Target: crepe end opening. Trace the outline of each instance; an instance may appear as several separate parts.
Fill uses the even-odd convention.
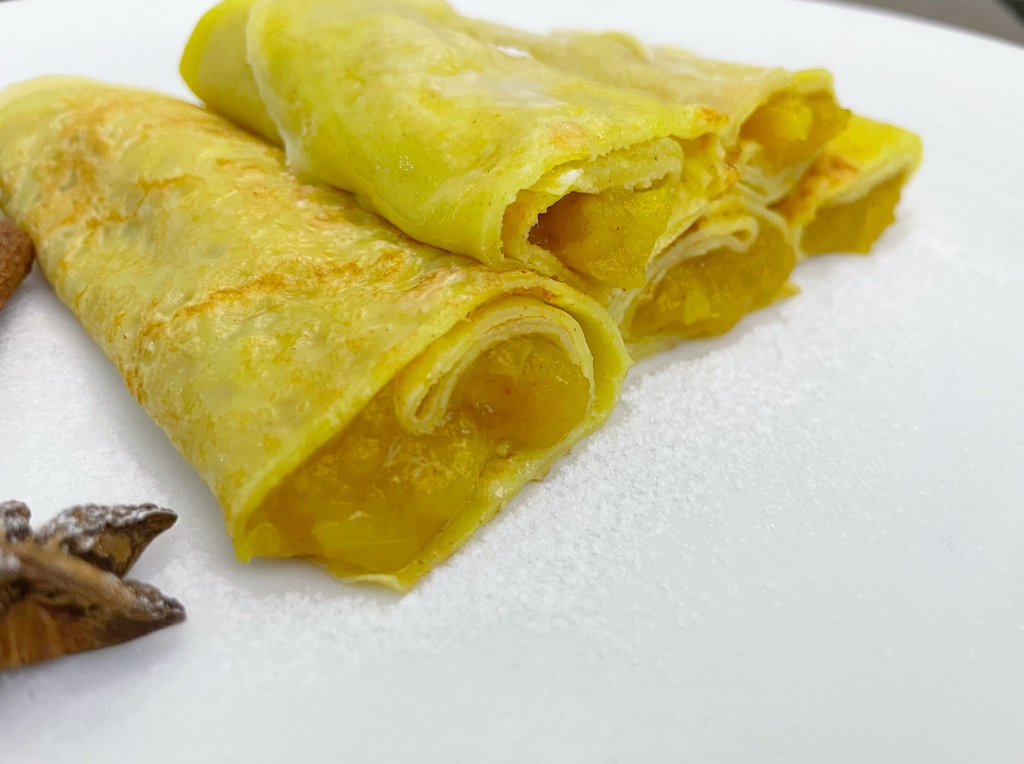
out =
[[[670,342],[722,334],[732,328],[745,314],[767,305],[785,293],[788,278],[795,263],[795,252],[785,233],[776,226],[762,222],[746,247],[718,246],[701,255],[684,258],[672,267],[638,299],[638,306],[623,332],[629,344],[642,346],[658,340],[662,346]]]
[[[895,211],[908,176],[905,172],[893,176],[872,188],[867,194],[853,201],[824,205],[817,210],[813,218],[802,230],[799,244],[802,255],[813,255],[835,252],[867,254],[885,229],[895,221]]]
[[[541,213],[529,235],[529,242],[551,252],[565,265],[575,271],[612,286],[627,288],[641,286],[645,280],[645,270],[655,245],[667,227],[673,211],[674,193],[668,187],[644,191],[608,190],[597,194],[570,192]]]
[[[646,267],[656,250],[677,233],[673,228],[689,200],[706,198],[705,188],[725,182],[725,157],[717,136],[705,136],[689,142],[666,136],[607,152],[597,157],[567,162],[548,170],[533,186],[520,190],[504,212],[501,232],[502,250],[507,257],[565,281],[577,276],[607,287],[635,288],[646,282]]]
[[[482,518],[512,495],[503,488],[530,459],[559,444],[585,420],[593,404],[593,382],[557,343],[540,334],[523,334],[506,339],[482,352],[460,377],[443,418],[430,432],[413,432],[402,426],[397,410],[396,381],[389,382],[350,423],[274,489],[252,515],[235,544],[240,556],[301,557],[320,563],[340,577],[358,577],[401,588],[411,566],[421,565],[424,574],[433,564],[423,564],[424,551],[461,512],[475,512]]]

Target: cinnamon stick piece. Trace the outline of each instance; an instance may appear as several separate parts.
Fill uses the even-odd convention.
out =
[[[20,229],[0,216],[0,309],[2,309],[16,288],[30,272],[35,251],[33,243],[30,237]]]

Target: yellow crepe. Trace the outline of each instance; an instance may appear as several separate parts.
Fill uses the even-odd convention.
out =
[[[796,291],[787,278],[797,258],[827,252],[867,253],[885,228],[893,222],[902,189],[921,161],[921,141],[917,136],[901,128],[853,116],[842,133],[831,140],[784,199],[769,211],[758,200],[758,196],[747,193],[744,175],[734,190],[713,204],[706,214],[676,243],[653,259],[648,267],[647,284],[641,289],[622,291],[610,301],[610,309],[635,359],[665,348],[681,340],[726,332],[746,313]]]
[[[901,128],[854,115],[845,130],[833,140],[815,161],[789,195],[775,207],[792,226],[794,239],[801,256],[833,252],[867,253],[886,227],[895,220],[895,210],[904,186],[921,162],[922,145],[919,137]]]
[[[706,105],[729,117],[718,133],[735,168],[738,185],[711,201],[699,219],[648,263],[644,285],[603,297],[626,340],[632,357],[640,358],[688,339],[717,335],[728,331],[743,315],[797,291],[788,278],[797,257],[786,221],[767,207],[787,194],[830,140],[844,128],[850,113],[837,104],[830,74],[820,69],[792,72],[779,68],[767,69],[709,60],[676,48],[646,46],[623,33],[594,34],[568,31],[542,35],[464,19],[452,23],[459,29],[471,29],[476,38],[508,52],[532,58],[566,72],[612,86],[650,94],[668,106],[683,109]]]
[[[719,335],[730,329],[745,315],[797,290],[788,279],[797,258],[787,222],[741,188],[713,202],[705,215],[671,246],[654,258],[648,267],[647,282],[643,288],[622,291],[610,301],[609,309],[618,324],[633,358],[638,359],[668,348],[684,340]]]
[[[72,78],[44,78],[0,93],[0,207],[37,242],[39,263],[59,294],[118,368],[131,391],[220,499],[240,559],[259,555],[307,557],[340,575],[405,588],[449,555],[521,488],[608,417],[629,361],[610,317],[594,301],[559,283],[522,270],[499,272],[409,239],[342,192],[296,181],[279,151],[214,115],[169,97]]]
[[[842,130],[850,114],[836,102],[831,75],[822,68],[792,72],[781,68],[761,68],[706,59],[684,50],[663,46],[649,47],[634,38],[620,33],[598,34],[574,31],[537,35],[496,25],[478,25],[477,37],[510,51],[517,51],[563,71],[612,86],[644,92],[673,107],[687,110],[702,104],[728,117],[719,134],[730,153],[729,160],[738,168],[741,182],[763,203],[771,204],[785,195],[824,146]]]
[[[361,202],[416,238],[498,268],[526,266],[599,295],[604,287],[639,288],[650,256],[676,239],[733,180],[718,135],[726,118],[706,106],[670,104],[634,88],[613,87],[481,40],[489,26],[457,16],[445,3],[433,0],[228,0],[210,11],[198,25],[183,55],[181,72],[193,91],[211,107],[286,147],[289,161],[298,170],[357,194]]]

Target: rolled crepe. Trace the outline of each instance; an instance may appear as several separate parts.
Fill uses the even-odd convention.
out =
[[[533,58],[557,69],[611,86],[647,93],[669,106],[687,110],[702,104],[728,117],[719,134],[729,153],[729,160],[739,171],[740,180],[762,203],[772,204],[786,195],[814,159],[845,126],[850,113],[837,104],[830,73],[819,68],[792,72],[781,68],[761,68],[707,59],[684,50],[663,46],[649,47],[632,37],[619,33],[598,34],[572,31],[538,35],[497,25],[477,25],[477,37],[492,44]]]
[[[633,357],[639,358],[686,339],[725,333],[745,314],[797,290],[787,279],[796,259],[825,252],[867,253],[885,228],[893,222],[901,191],[921,160],[921,140],[903,129],[854,116],[840,135],[832,139],[787,197],[770,210],[746,192],[744,176],[734,191],[717,201],[687,233],[650,263],[645,288],[620,292],[610,303],[610,310],[618,323]]]
[[[733,180],[717,134],[726,119],[704,104],[670,105],[638,89],[613,87],[545,64],[480,38],[489,26],[460,17],[443,2],[432,0],[227,0],[201,19],[183,55],[181,70],[188,85],[212,108],[285,146],[290,163],[298,170],[357,194],[362,203],[417,239],[477,259],[495,268],[526,267],[600,294],[603,287],[641,287],[650,257],[676,239]]]
[[[643,288],[621,292],[612,299],[609,308],[618,324],[633,358],[638,359],[668,348],[684,340],[719,335],[729,330],[745,315],[797,291],[788,279],[797,258],[787,221],[739,188],[714,202],[706,214],[670,247],[654,258],[648,268],[647,283]]]
[[[169,97],[72,78],[46,78],[10,88],[0,95],[0,207],[35,239],[42,268],[59,294],[121,372],[130,390],[219,497],[240,559],[257,555],[308,558],[344,577],[372,580],[403,590],[449,555],[521,488],[608,417],[629,361],[614,325],[602,307],[569,287],[527,271],[498,271],[411,240],[340,191],[296,181],[279,151],[214,115]]]
[[[845,130],[831,142],[808,170],[791,193],[776,206],[776,210],[790,223],[800,257],[830,252],[867,253],[881,234],[895,219],[895,211],[904,186],[921,162],[922,145],[919,137],[901,128],[855,115]]]
[[[786,221],[767,207],[791,190],[820,152],[844,128],[850,113],[837,104],[830,73],[820,69],[792,72],[779,68],[767,69],[709,60],[682,50],[665,47],[649,48],[625,34],[569,32],[540,35],[454,16],[448,24],[512,55],[530,57],[574,76],[582,76],[609,86],[647,93],[669,107],[686,110],[704,104],[729,117],[718,133],[736,170],[738,185],[709,202],[702,215],[679,237],[655,254],[647,266],[644,285],[602,296],[625,337],[631,354],[635,359],[663,350],[684,340],[721,334],[732,328],[743,315],[797,291],[788,279],[797,257]]]

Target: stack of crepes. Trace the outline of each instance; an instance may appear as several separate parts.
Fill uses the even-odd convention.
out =
[[[749,312],[791,292],[789,273],[803,253],[867,250],[892,218],[901,188],[921,158],[919,140],[903,130],[852,116],[838,105],[827,72],[754,68],[708,61],[678,49],[647,48],[625,35],[570,33],[536,35],[464,18],[437,0],[227,0],[203,17],[185,51],[181,73],[210,111],[163,96],[74,78],[49,78],[12,87],[0,94],[0,207],[34,238],[44,272],[121,372],[133,393],[215,491],[240,556],[306,557],[340,576],[407,588],[456,549],[516,493],[608,417],[631,359],[691,338],[723,333]]]
[[[286,148],[289,161],[298,171],[357,194],[361,202],[419,240],[478,259],[494,268],[531,268],[589,293],[608,308],[635,358],[687,339],[726,332],[745,314],[794,291],[787,278],[801,255],[829,251],[866,251],[892,218],[901,188],[920,160],[920,140],[898,128],[855,117],[837,104],[830,73],[819,69],[793,72],[712,61],[675,48],[649,47],[626,35],[567,32],[538,35],[462,17],[441,0],[226,0],[200,21],[182,60],[182,74],[194,92],[212,108]]]

